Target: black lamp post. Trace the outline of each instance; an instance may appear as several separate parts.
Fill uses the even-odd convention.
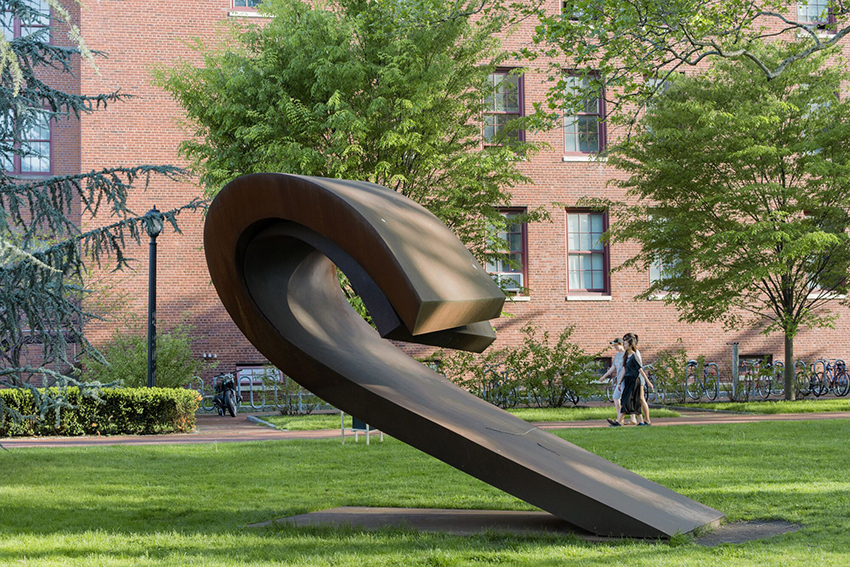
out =
[[[155,387],[156,383],[156,260],[157,256],[156,239],[163,229],[163,221],[159,211],[155,207],[146,213],[145,229],[150,238],[149,283],[148,330],[147,387]]]

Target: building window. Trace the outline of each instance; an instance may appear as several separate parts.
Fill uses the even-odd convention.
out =
[[[815,24],[818,29],[826,29],[835,23],[835,18],[833,13],[829,6],[828,0],[810,0],[807,2],[798,2],[797,6],[798,12],[798,21],[802,23]]]
[[[488,76],[488,92],[485,97],[483,138],[485,146],[500,145],[503,140],[524,140],[524,132],[519,130],[506,130],[506,126],[510,121],[520,118],[523,114],[523,76],[511,74],[509,70],[500,70]]]
[[[511,219],[515,219],[525,211],[513,209],[500,212],[510,222],[505,230],[499,233],[498,237],[505,248],[500,250],[492,250],[500,253],[501,257],[487,262],[487,270],[501,285],[503,290],[517,293],[527,286],[527,235],[525,223],[510,223]]]
[[[261,2],[261,0],[233,0],[233,4],[234,8],[242,8],[257,9]]]
[[[565,78],[567,100],[573,101],[580,96],[577,114],[564,116],[565,152],[569,154],[598,152],[605,146],[605,129],[602,120],[604,116],[604,107],[602,93],[590,85],[591,78],[570,75]]]
[[[50,174],[52,170],[52,123],[47,112],[33,112],[33,117],[29,120],[30,124],[20,132],[20,152],[14,152],[3,156],[3,167],[6,172],[14,174]],[[8,133],[13,130],[8,124],[4,129]]]
[[[660,280],[674,276],[673,265],[665,264],[662,260],[658,259],[651,264],[649,270],[649,274],[650,284],[654,284]],[[668,290],[664,285],[661,289]]]
[[[5,38],[8,41],[21,37],[26,37],[42,29],[49,27],[50,21],[50,7],[46,0],[25,0],[25,4],[29,5],[34,10],[36,10],[38,15],[24,20],[14,16],[13,12],[9,11],[4,11],[2,24]]]
[[[608,292],[608,247],[600,240],[606,229],[606,213],[571,211],[568,215],[568,292],[584,292],[603,293]]]

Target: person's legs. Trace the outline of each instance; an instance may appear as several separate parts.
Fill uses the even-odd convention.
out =
[[[645,393],[643,385],[641,385],[640,396],[642,412],[643,421],[648,424],[652,423],[651,422],[649,412],[649,408],[648,404],[646,400]]]

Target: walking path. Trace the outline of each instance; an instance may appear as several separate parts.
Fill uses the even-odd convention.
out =
[[[217,443],[297,439],[318,439],[340,437],[340,429],[308,431],[280,431],[248,421],[246,416],[240,415],[236,418],[222,417],[215,415],[198,415],[197,420],[197,429],[195,433],[140,436],[69,437],[45,437],[0,439],[0,445],[8,449],[26,447],[74,447],[104,445],[144,445],[167,444]],[[762,415],[695,412],[681,412],[682,416],[677,418],[657,418],[652,421],[654,426],[731,424],[767,421],[803,421],[833,419],[850,419],[850,412]],[[540,422],[534,424],[543,429],[590,428],[608,427],[604,420],[570,422]],[[346,432],[346,437],[353,437],[353,432]]]

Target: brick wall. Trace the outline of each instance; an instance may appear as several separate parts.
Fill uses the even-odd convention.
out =
[[[628,331],[639,333],[645,360],[651,361],[658,350],[674,345],[680,337],[691,355],[705,354],[708,359],[729,359],[728,341],[740,341],[742,354],[772,354],[781,359],[783,344],[781,335],[764,336],[753,330],[726,331],[718,324],[689,325],[678,322],[676,310],[658,301],[633,301],[633,297],[649,285],[648,273],[628,269],[611,274],[611,298],[607,301],[567,301],[566,252],[566,211],[553,203],[573,204],[584,195],[618,197],[617,192],[605,184],[617,174],[605,163],[564,161],[563,131],[557,130],[528,138],[551,145],[523,166],[533,183],[513,189],[513,206],[546,207],[551,213],[551,222],[528,226],[528,272],[529,300],[506,304],[505,311],[515,316],[497,321],[498,347],[519,342],[519,329],[529,321],[556,334],[567,325],[576,325],[575,339],[590,352],[604,349],[612,338]],[[133,100],[83,118],[79,126],[70,124],[57,141],[58,167],[86,171],[106,166],[152,163],[185,165],[177,155],[178,144],[186,137],[178,123],[182,112],[169,96],[151,84],[151,69],[157,65],[168,65],[181,58],[198,64],[197,56],[186,48],[186,40],[195,36],[214,44],[232,9],[228,0],[173,1],[151,0],[85,0],[78,20],[89,47],[107,52],[110,58],[98,60],[99,74],[84,64],[80,71],[79,89],[88,94],[120,89],[136,96]],[[181,217],[182,237],[167,230],[159,237],[158,314],[160,330],[186,319],[197,327],[196,353],[215,353],[220,363],[217,371],[233,371],[237,364],[255,364],[264,362],[229,319],[210,284],[202,249],[202,217],[188,214]],[[130,247],[127,254],[138,259],[135,271],[107,277],[102,285],[120,293],[120,315],[132,315],[144,320],[147,302],[147,241]],[[842,315],[834,329],[804,331],[796,344],[799,358],[847,356],[842,339],[850,329],[850,312],[835,306]],[[147,190],[136,193],[130,205],[141,214],[156,205],[161,211],[182,204],[203,193],[198,186],[155,180]],[[535,61],[525,80],[525,111],[530,112],[532,103],[545,99],[545,61]],[[102,341],[125,328],[123,324],[93,323],[89,329],[94,340]],[[505,42],[508,50],[529,41],[534,22],[528,21]],[[615,246],[610,252],[611,267],[618,266],[635,251],[626,246]],[[109,222],[108,218],[83,219],[86,226]],[[422,356],[425,350],[411,347],[410,352]],[[559,2],[551,2],[551,9],[557,9]]]

